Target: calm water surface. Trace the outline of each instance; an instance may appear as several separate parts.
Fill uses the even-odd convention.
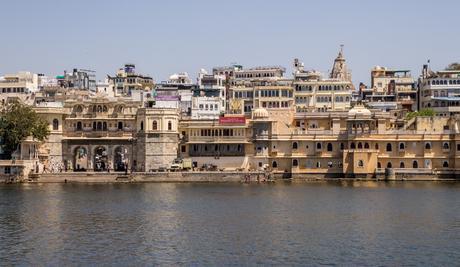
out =
[[[303,184],[250,185],[228,184],[137,184],[87,185],[61,184],[0,186],[0,265],[193,265],[377,265],[408,265],[451,266],[460,264],[460,183],[425,183],[319,182]]]

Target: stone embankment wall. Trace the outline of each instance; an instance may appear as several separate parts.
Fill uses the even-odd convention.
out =
[[[65,173],[43,174],[37,174],[31,175],[29,180],[34,182],[49,183],[77,182],[88,183],[102,183],[125,182],[238,182],[245,181],[246,175],[250,175],[250,181],[256,181],[258,173],[256,172],[174,172],[159,172],[157,173],[137,173],[125,175],[124,173]],[[259,175],[262,179],[262,174]]]
[[[264,174],[256,172],[169,172],[147,173],[137,173],[124,175],[124,173],[99,173],[95,172],[89,173],[84,172],[60,173],[31,174],[28,179],[23,179],[23,181],[46,183],[61,183],[68,182],[91,183],[143,182],[210,182],[214,183],[219,182],[243,182],[245,181],[256,182],[259,175],[260,181],[264,181]],[[344,180],[395,181],[429,181],[452,180],[460,181],[460,174],[442,174],[428,173],[422,174],[418,173],[390,174],[380,173],[376,175],[365,177],[345,178],[341,176],[334,176],[315,173],[313,174],[306,173],[292,175],[292,179],[284,174],[276,174],[272,175],[273,179],[280,181],[284,180],[302,182],[302,181],[335,180]],[[0,181],[9,182],[19,182],[22,180],[18,177],[8,176]]]

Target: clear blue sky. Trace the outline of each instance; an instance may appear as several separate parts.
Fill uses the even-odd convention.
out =
[[[248,67],[258,65],[283,65],[291,74],[291,62],[296,56],[302,60],[307,68],[313,68],[324,72],[329,70],[341,44],[345,44],[345,55],[353,74],[353,80],[356,85],[361,81],[368,83],[370,68],[376,65],[410,69],[415,77],[419,75],[422,64],[431,59],[433,69],[444,68],[449,62],[460,61],[460,1],[417,1],[413,0],[361,1],[291,1],[287,0],[269,1],[139,1],[135,0],[117,1],[86,0],[72,1],[30,0],[26,1],[3,1],[1,7],[0,74],[26,70],[53,75],[60,74],[65,69],[70,70],[74,67],[96,69],[99,79],[113,73],[126,62],[136,63],[138,72],[152,75],[156,81],[164,80],[173,72],[186,71],[194,78],[200,68],[210,68],[235,62]]]

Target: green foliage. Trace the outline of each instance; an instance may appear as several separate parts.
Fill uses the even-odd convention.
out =
[[[434,110],[430,108],[424,108],[426,109],[422,109],[419,111],[411,112],[407,113],[406,118],[408,120],[409,120],[416,117],[423,116],[433,117],[435,114]]]
[[[0,135],[2,142],[2,148],[6,157],[11,157],[11,155],[17,148],[19,144],[29,136],[31,136],[39,141],[44,141],[49,134],[48,122],[39,116],[31,107],[16,101],[2,106],[0,112]]]
[[[449,65],[446,69],[447,70],[460,70],[460,63],[456,62],[450,64]]]

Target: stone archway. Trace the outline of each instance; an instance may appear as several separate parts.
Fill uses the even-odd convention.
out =
[[[107,149],[103,146],[98,146],[94,151],[94,159],[93,163],[94,171],[106,171],[108,166],[107,158]]]
[[[125,171],[127,167],[128,159],[128,149],[124,146],[119,146],[115,148],[114,153],[114,161],[113,159],[114,166],[114,170],[117,171]]]
[[[74,171],[86,171],[88,168],[88,152],[87,148],[80,146],[76,148],[74,152]]]

